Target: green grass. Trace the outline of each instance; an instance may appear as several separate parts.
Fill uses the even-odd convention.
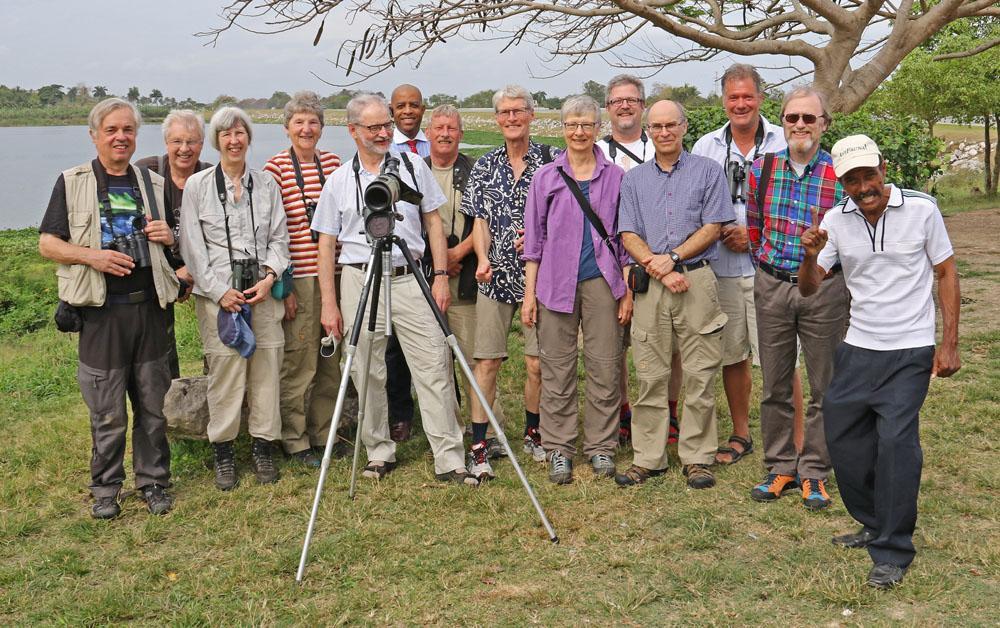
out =
[[[931,192],[937,199],[943,214],[949,216],[961,212],[995,208],[1000,206],[1000,196],[988,196],[982,192],[985,186],[982,173],[961,170],[941,176],[933,185]]]
[[[1000,419],[1000,324],[986,312],[962,329],[963,369],[954,378],[934,381],[923,411],[924,476],[916,541],[920,553],[901,589],[877,593],[862,584],[870,562],[865,552],[832,549],[828,536],[855,527],[837,496],[829,512],[808,514],[793,496],[765,506],[751,501],[746,492],[761,475],[759,452],[735,466],[718,470],[718,487],[705,492],[686,489],[673,449],[671,471],[636,490],[622,490],[595,478],[578,457],[575,483],[562,488],[551,485],[541,464],[522,462],[561,540],[550,544],[508,462],[497,464],[499,480],[475,490],[437,484],[425,439],[419,436],[399,449],[400,468],[380,484],[361,482],[356,500],[347,499],[349,461],[337,460],[332,464],[303,585],[293,581],[317,477],[315,472],[287,467],[276,486],[257,486],[249,472],[246,442],[238,444],[238,461],[244,473],[241,486],[229,494],[216,490],[204,462],[210,451],[203,443],[172,443],[176,510],[164,518],[151,518],[133,495],[126,499],[121,519],[100,523],[88,517],[90,435],[86,411],[75,388],[75,337],[56,333],[49,322],[34,331],[0,330],[0,423],[4,444],[0,456],[0,623],[8,624],[398,624],[861,625],[994,625],[1000,546],[996,542],[1000,486],[995,429]],[[5,282],[34,277],[31,291],[45,311],[54,306],[52,270],[34,252],[34,233],[24,231],[0,236]],[[521,433],[521,345],[513,339],[499,381],[512,436]],[[183,372],[201,371],[192,307],[177,308]],[[759,378],[755,383],[751,425],[759,451]],[[730,427],[722,390],[717,391],[721,437]],[[968,278],[994,290],[1000,282],[994,275]],[[983,272],[974,260],[969,260],[962,272]],[[631,460],[627,451],[616,458],[621,467]]]
[[[939,123],[934,126],[934,135],[939,138],[947,142],[958,142],[962,141],[971,142],[980,142],[984,141],[984,133],[982,124],[976,125],[957,124],[947,123]]]

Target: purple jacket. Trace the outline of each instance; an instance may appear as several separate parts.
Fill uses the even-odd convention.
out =
[[[525,239],[522,260],[539,262],[536,284],[536,297],[546,308],[558,312],[569,313],[573,311],[577,286],[576,277],[579,266],[584,224],[591,230],[597,264],[615,299],[623,298],[626,290],[621,267],[629,262],[629,257],[621,245],[616,229],[620,186],[625,172],[605,157],[602,151],[594,146],[596,162],[589,189],[589,198],[591,206],[603,224],[616,250],[614,255],[589,222],[578,202],[557,170],[559,166],[572,178],[572,172],[568,162],[568,152],[563,152],[553,162],[542,167],[535,174],[530,187],[525,208]]]

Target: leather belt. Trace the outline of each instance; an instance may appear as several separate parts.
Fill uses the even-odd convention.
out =
[[[412,271],[408,265],[398,266],[393,268],[393,277],[397,277],[407,275],[412,273]],[[345,265],[359,270],[366,273],[367,271],[368,264],[364,263],[349,263]]]
[[[762,270],[776,279],[797,285],[798,281],[798,275],[774,267],[766,262],[760,261],[759,266]],[[838,263],[831,268],[829,272],[824,276],[824,280],[828,279],[842,270],[842,266]]]
[[[708,259],[703,259],[697,262],[687,263],[680,263],[675,265],[675,268],[679,269],[683,272],[687,272],[695,270],[709,265],[710,263]]]
[[[155,288],[148,288],[143,290],[121,294],[108,294],[106,297],[106,302],[113,305],[134,304],[143,303],[156,297]]]

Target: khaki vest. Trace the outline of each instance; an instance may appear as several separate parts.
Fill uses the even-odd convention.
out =
[[[97,196],[97,181],[91,164],[87,163],[62,172],[64,178],[70,235],[69,243],[97,250],[101,249],[100,208]],[[85,264],[59,265],[57,270],[59,298],[77,307],[102,306],[106,298],[106,281],[103,273]],[[162,245],[149,241],[153,280],[161,309],[176,300],[179,288],[178,279],[166,259]],[[163,196],[163,179],[155,173],[150,172],[161,220],[163,216],[162,200]],[[146,213],[150,214],[150,204],[141,174],[135,166],[130,166],[135,172]]]

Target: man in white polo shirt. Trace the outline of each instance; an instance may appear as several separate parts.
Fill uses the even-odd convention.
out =
[[[900,583],[916,552],[911,539],[915,527],[922,460],[917,419],[932,376],[947,377],[959,371],[958,332],[960,293],[954,253],[940,212],[933,197],[885,183],[885,164],[876,143],[862,134],[838,140],[832,151],[834,170],[847,196],[824,216],[821,226],[808,229],[800,238],[806,254],[799,272],[799,290],[804,297],[815,293],[828,270],[840,262],[851,297],[850,327],[835,356],[833,376],[824,400],[825,434],[840,493],[849,512],[863,527],[857,532],[832,538],[834,545],[867,549],[874,563],[867,580],[869,585],[884,589]],[[932,290],[935,275],[938,280],[938,296],[942,317],[942,340],[935,348],[935,314]]]

